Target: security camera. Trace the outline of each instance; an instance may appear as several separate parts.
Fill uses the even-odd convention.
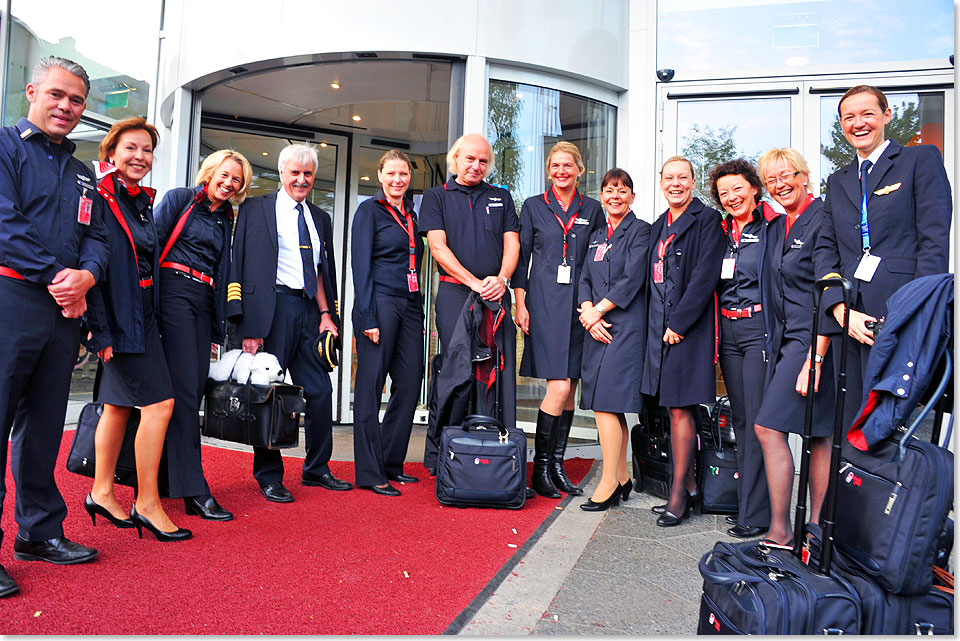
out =
[[[658,79],[663,82],[669,82],[674,78],[675,72],[673,69],[659,69],[656,73]]]

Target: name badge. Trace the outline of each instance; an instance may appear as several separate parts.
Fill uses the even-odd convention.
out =
[[[594,258],[594,262],[598,262],[604,260],[605,255],[609,249],[609,245],[605,243],[600,243],[597,247]]]
[[[91,221],[92,205],[92,199],[86,196],[86,189],[84,189],[84,195],[79,199],[78,214],[77,220],[79,224],[86,225],[90,225]]]
[[[880,263],[881,257],[866,253],[861,259],[853,277],[865,282],[870,282],[872,279]]]
[[[794,239],[790,247],[790,249],[800,249],[804,246],[804,242],[801,239],[797,238],[798,239]]]
[[[747,233],[743,233],[738,241],[742,244],[745,243],[754,243],[759,242],[759,237],[756,235]]]
[[[416,273],[408,272],[407,274],[408,292],[415,292],[419,291],[419,287],[417,275]]]
[[[721,269],[721,273],[720,278],[725,280],[734,279],[736,259],[735,257],[728,257],[723,259]]]
[[[570,265],[562,264],[558,266],[557,279],[557,284],[570,284],[572,281],[572,268]]]
[[[665,261],[661,260],[653,264],[653,277],[654,283],[661,284],[664,282],[664,262]]]
[[[574,222],[575,225],[582,225],[589,224],[591,220],[585,218],[577,217]]]

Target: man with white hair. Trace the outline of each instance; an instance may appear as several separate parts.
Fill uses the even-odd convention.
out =
[[[418,222],[420,231],[426,235],[431,254],[439,266],[440,280],[435,307],[435,316],[442,354],[451,347],[450,342],[468,296],[474,291],[485,301],[502,304],[505,316],[496,329],[504,348],[500,392],[501,420],[508,425],[515,425],[515,328],[510,312],[509,282],[517,265],[520,249],[519,234],[520,226],[514,203],[508,190],[486,183],[485,179],[494,167],[494,152],[488,141],[480,134],[467,134],[458,139],[447,154],[448,171],[453,175],[445,184],[424,192]],[[425,450],[424,465],[435,474],[439,430],[444,426],[438,425],[429,431]]]
[[[291,144],[279,154],[278,165],[282,185],[278,192],[245,200],[238,213],[227,299],[227,316],[236,325],[244,351],[253,354],[262,349],[277,356],[282,366],[290,371],[293,382],[303,387],[306,399],[305,432],[305,456],[301,483],[306,486],[318,486],[333,490],[350,490],[352,485],[333,476],[328,465],[332,450],[332,387],[328,375],[314,354],[317,337],[326,330],[337,337],[339,320],[331,218],[328,214],[308,201],[318,166],[317,150],[307,144]],[[284,469],[280,451],[255,447],[253,472],[265,499],[279,503],[292,502],[294,496],[282,485]]]

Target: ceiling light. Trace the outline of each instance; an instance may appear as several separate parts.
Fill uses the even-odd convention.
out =
[[[362,119],[360,115],[353,115],[352,118],[352,120],[356,122],[360,122]]]
[[[265,151],[263,152],[262,153],[263,156],[268,156],[268,152]]]
[[[335,81],[330,83],[330,87],[335,90],[337,90],[341,88],[341,84],[339,82]]]
[[[321,148],[325,148],[329,145],[325,142],[321,142],[320,145]]]
[[[370,179],[370,177],[368,176],[361,176],[360,179],[362,181],[369,181]]]

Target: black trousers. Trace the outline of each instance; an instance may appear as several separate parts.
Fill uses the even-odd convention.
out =
[[[317,477],[329,472],[328,463],[332,453],[332,386],[327,372],[323,370],[313,355],[313,345],[319,334],[320,313],[315,300],[299,295],[277,292],[276,307],[269,334],[264,340],[264,350],[275,355],[284,369],[289,369],[293,383],[303,387],[306,403],[304,430],[306,453],[302,473],[304,478]],[[284,468],[280,451],[254,447],[253,475],[261,487],[283,481]]]
[[[413,298],[376,293],[377,321],[380,334],[379,344],[375,344],[359,330],[356,337],[357,365],[354,393],[354,453],[356,486],[382,485],[387,482],[387,475],[402,474],[414,415],[418,401],[423,377],[424,339],[424,317],[421,303]],[[382,422],[378,420],[382,392],[388,372],[391,379],[390,397]],[[358,321],[354,315],[355,328]]]
[[[771,517],[769,495],[762,448],[753,427],[761,404],[765,369],[763,361],[764,335],[762,318],[758,315],[750,318],[732,319],[720,317],[722,343],[719,352],[721,369],[730,401],[737,444],[739,525],[769,527]]]
[[[80,322],[76,319],[66,319],[45,286],[0,276],[0,412],[0,514],[6,490],[4,478],[9,445],[11,469],[16,488],[15,515],[21,537],[30,540],[42,540],[63,536],[62,524],[68,510],[55,482],[54,471],[62,437],[72,371],[80,343]]]
[[[173,386],[175,403],[167,431],[165,444],[170,498],[210,495],[210,490],[203,473],[201,458],[201,436],[199,418],[199,410],[209,369],[214,292],[210,286],[179,276],[170,269],[162,269],[161,274],[160,325],[162,343]]]

